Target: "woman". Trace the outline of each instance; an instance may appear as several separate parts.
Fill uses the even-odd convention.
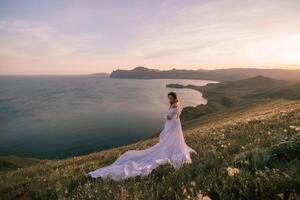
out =
[[[159,143],[147,149],[138,151],[134,150],[130,150],[126,152],[117,159],[112,165],[101,168],[98,169],[89,173],[89,176],[96,178],[100,177],[105,178],[116,180],[125,179],[130,177],[141,176],[145,176],[151,173],[151,171],[161,165],[169,163],[176,169],[180,168],[184,163],[191,163],[190,153],[192,152],[197,153],[192,148],[188,147],[184,139],[180,119],[179,117],[180,113],[179,103],[177,95],[173,92],[170,92],[168,95],[170,106],[168,111],[166,115],[166,120],[164,128],[160,134]]]

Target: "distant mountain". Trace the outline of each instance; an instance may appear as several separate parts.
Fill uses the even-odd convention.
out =
[[[271,78],[294,81],[300,81],[300,70],[276,69],[268,69],[246,68],[233,68],[225,69],[207,70],[203,69],[195,70],[189,70],[175,69],[163,71],[153,69],[149,69],[145,67],[137,67],[131,70],[120,70],[120,69],[113,71],[110,75],[111,78],[121,78],[144,79],[190,79],[213,80],[218,81],[239,80],[252,77],[259,76],[263,76]]]
[[[287,80],[294,81],[300,81],[300,70],[282,69],[268,69],[248,68],[229,68],[227,69],[205,70],[213,77],[217,79],[224,80],[237,80],[254,77],[258,76],[262,76],[277,79]],[[203,72],[203,69],[199,71]]]
[[[124,78],[145,79],[165,79],[163,78],[170,79],[204,79],[206,78],[206,74],[204,73],[192,70],[180,70],[174,69],[166,71],[161,71],[153,69],[149,69],[144,67],[137,67],[131,70],[116,70],[111,73],[110,77],[113,78]]]

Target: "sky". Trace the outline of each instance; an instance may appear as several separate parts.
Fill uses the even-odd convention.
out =
[[[120,1],[110,0],[0,0],[0,74],[87,74],[101,72],[110,72],[116,69],[131,69],[137,66],[143,66],[163,70],[174,68],[183,69],[208,69],[242,67],[300,69],[300,0],[163,0],[124,0]]]

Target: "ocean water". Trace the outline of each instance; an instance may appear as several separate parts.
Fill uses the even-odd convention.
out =
[[[0,155],[13,155],[53,159],[85,154],[92,152],[135,142],[159,132],[163,127],[164,120],[163,115],[168,108],[167,93],[171,91],[178,93],[183,106],[193,106],[206,103],[200,92],[189,89],[174,89],[166,88],[165,85],[169,83],[204,85],[211,81],[191,80],[175,80],[169,79],[145,80],[123,79],[114,79],[91,76],[0,76]]]

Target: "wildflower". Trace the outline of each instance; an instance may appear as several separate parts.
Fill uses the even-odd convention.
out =
[[[182,189],[182,193],[185,194],[187,193],[187,190],[185,186],[182,186],[181,189]]]
[[[300,127],[296,127],[295,130],[296,131],[300,131]]]
[[[255,172],[256,176],[259,177],[266,178],[266,175],[263,171],[259,170]]]
[[[194,181],[192,181],[191,184],[191,186],[196,186],[196,182]]]
[[[239,169],[230,167],[229,167],[225,170],[227,170],[228,176],[232,177],[238,174],[239,174]]]
[[[275,196],[279,197],[279,199],[284,199],[284,194],[282,193],[280,193]]]
[[[292,129],[296,129],[296,126],[292,125],[290,125],[289,128]]]
[[[201,192],[197,194],[197,196],[198,200],[211,200],[211,198],[210,197],[205,195]]]
[[[236,161],[240,159],[240,156],[239,155],[235,155],[234,160]]]

